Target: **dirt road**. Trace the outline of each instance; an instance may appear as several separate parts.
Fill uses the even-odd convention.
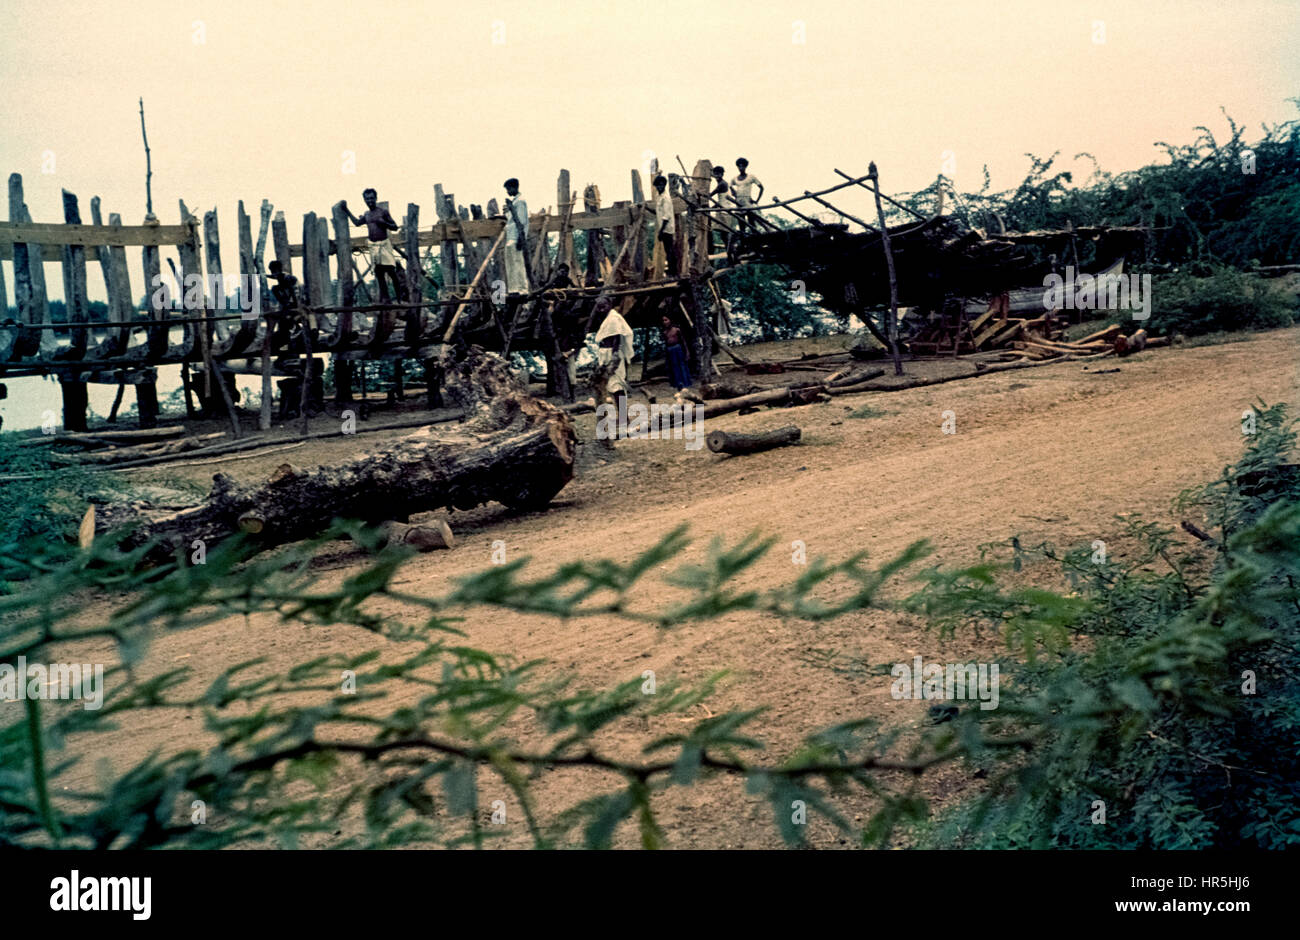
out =
[[[862,394],[819,405],[716,419],[717,428],[751,431],[798,423],[805,431],[802,445],[734,459],[685,449],[680,441],[622,441],[613,460],[601,463],[598,444],[583,445],[582,472],[547,513],[512,516],[498,506],[450,516],[459,539],[456,549],[413,558],[399,577],[405,590],[438,592],[454,577],[485,568],[499,539],[511,559],[526,555],[545,568],[567,559],[605,557],[626,561],[684,520],[697,539],[681,561],[698,559],[712,535],[732,542],[752,529],[777,537],[777,548],[745,576],[755,586],[793,578],[792,544],[804,542],[808,554],[840,558],[865,547],[880,562],[920,537],[931,539],[938,564],[975,561],[979,544],[1011,537],[1069,545],[1101,539],[1123,551],[1115,513],[1135,513],[1176,525],[1169,503],[1183,489],[1210,479],[1242,449],[1242,412],[1257,400],[1297,402],[1299,328],[1215,346],[1153,350],[1119,362],[1064,363],[898,392]],[[893,701],[887,676],[871,669],[913,657],[960,663],[999,652],[998,640],[960,635],[947,643],[906,618],[873,611],[819,625],[742,614],[663,631],[611,617],[569,622],[478,611],[465,624],[472,646],[549,661],[548,671],[573,673],[583,685],[606,687],[653,669],[659,678],[695,680],[723,668],[733,672],[712,708],[768,706],[755,730],[777,757],[810,731],[869,714],[887,725],[917,721],[924,703]],[[158,640],[146,673],[188,663],[201,684],[232,663],[262,655],[282,666],[331,651],[356,652],[375,643],[369,635],[343,628],[303,629],[237,620]],[[778,846],[770,809],[730,780],[665,791],[655,802],[671,846],[712,848]],[[111,737],[121,757],[192,743],[199,717],[168,718]],[[591,795],[594,778],[578,772],[548,772],[536,786],[543,814]],[[975,785],[968,772],[953,768],[926,782],[926,791],[942,805]],[[687,725],[672,717],[657,725],[623,729],[611,745],[626,747]],[[223,466],[227,472],[257,476],[287,457]],[[835,847],[841,840],[826,824],[809,826],[811,844]],[[344,556],[321,572],[325,580],[343,577],[356,567]],[[514,799],[498,781],[483,777],[484,799]],[[328,460],[338,445],[327,442],[294,463]],[[517,813],[507,844],[527,844]],[[866,818],[869,800],[846,803],[850,816]],[[579,418],[580,436],[590,439],[594,418]],[[955,421],[955,434],[942,432],[945,416]],[[618,844],[636,844],[631,826]]]

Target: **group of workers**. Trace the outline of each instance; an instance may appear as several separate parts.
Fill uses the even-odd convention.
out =
[[[371,261],[381,303],[401,302],[407,299],[400,256],[391,235],[400,228],[385,205],[380,204],[374,187],[362,191],[367,211],[356,217],[344,202],[340,205],[353,225],[366,227]],[[605,379],[603,391],[624,407],[628,390],[627,368],[633,356],[633,331],[609,298],[600,298],[597,313],[605,313],[596,334],[598,364]],[[508,293],[529,294],[531,285],[528,257],[529,208],[521,192],[518,178],[505,180],[503,254],[506,289]],[[721,165],[714,166],[709,197],[711,207],[727,209],[733,235],[752,231],[754,207],[760,203],[765,188],[758,178],[748,172],[748,159],[736,159],[737,173],[728,181]],[[661,174],[653,179],[656,240],[662,247],[669,271],[677,253],[677,219],[667,177]],[[691,384],[687,347],[682,330],[670,316],[665,315],[661,327],[669,378],[674,387],[679,390]],[[271,262],[270,278],[277,283],[272,292],[283,309],[296,305],[296,279],[282,271],[278,261]],[[544,286],[549,289],[574,287],[567,265],[561,264]]]

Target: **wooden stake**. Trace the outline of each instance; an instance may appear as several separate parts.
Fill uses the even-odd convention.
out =
[[[886,330],[896,375],[902,375],[903,371],[897,341],[897,312],[898,308],[896,275],[889,234],[883,210],[876,165],[870,162],[868,177],[871,181],[879,220],[889,279],[890,293],[890,319]]]

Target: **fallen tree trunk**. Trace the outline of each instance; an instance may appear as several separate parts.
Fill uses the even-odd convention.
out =
[[[854,386],[827,389],[828,393],[835,396],[870,391],[888,392],[945,383],[1005,371],[1067,362],[1100,359],[1113,355],[1113,351],[1107,350],[1101,353],[1090,355],[1066,354],[1047,359],[1025,360],[992,364],[968,373],[936,377],[916,377],[900,383],[882,383],[875,381],[865,382]]]
[[[66,432],[23,439],[16,442],[16,446],[23,447],[57,444],[72,444],[93,448],[169,440],[185,435],[186,431],[183,426],[135,430],[100,429],[93,432]]]
[[[240,531],[251,534],[262,548],[312,537],[327,529],[335,519],[358,519],[371,525],[443,508],[469,509],[494,500],[521,511],[543,509],[572,477],[576,441],[570,418],[554,406],[529,396],[500,358],[473,346],[459,373],[467,408],[473,418],[453,433],[437,437],[429,427],[391,443],[379,452],[360,455],[349,461],[304,470],[283,465],[265,482],[244,485],[219,472],[206,502],[186,510],[159,515],[141,507],[100,507],[98,532],[129,526],[127,545],[155,544],[149,557],[161,560],[188,550],[199,539],[206,549]]]
[[[702,406],[704,419],[709,419],[747,408],[769,405],[802,404],[812,403],[826,389],[820,385],[798,387],[784,386],[729,399],[709,401]]]
[[[754,392],[759,388],[751,383],[742,384],[732,381],[722,380],[722,381],[700,384],[699,391],[704,400],[719,400],[737,398]]]
[[[747,434],[715,430],[706,435],[706,442],[711,452],[738,455],[749,454],[773,448],[797,443],[801,437],[801,429],[796,426],[788,426],[776,430]]]
[[[849,374],[837,377],[833,377],[826,383],[828,388],[848,387],[885,375],[885,370],[877,368],[875,369],[862,369],[856,370]]]
[[[188,452],[201,449],[206,446],[205,442],[226,437],[225,432],[216,432],[196,437],[186,437],[126,447],[111,446],[107,449],[77,454],[51,454],[51,462],[62,465],[112,464],[116,462]]]

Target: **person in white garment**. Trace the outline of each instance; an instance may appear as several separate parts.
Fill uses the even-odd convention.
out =
[[[628,367],[634,353],[632,328],[608,299],[603,298],[597,303],[608,310],[596,333],[597,353],[597,363],[603,375],[607,376],[602,395],[598,386],[598,398],[612,397],[617,417],[616,429],[627,428]],[[617,429],[613,438],[618,436]]]
[[[530,289],[525,258],[527,247],[528,208],[525,200],[519,193],[519,182],[517,178],[510,178],[504,184],[507,194],[505,205],[506,232],[502,250],[504,255],[507,290],[512,293],[528,293]]]
[[[754,211],[751,207],[761,203],[764,187],[757,177],[748,173],[748,160],[742,157],[736,160],[738,173],[729,183],[730,195],[738,210],[738,221],[741,230],[747,232],[753,228],[752,215]],[[756,187],[758,194],[753,193]]]
[[[663,247],[666,261],[665,269],[668,276],[676,275],[675,226],[675,212],[672,198],[667,191],[668,179],[662,175],[658,175],[653,182],[657,194],[654,201],[657,227],[657,239]]]

